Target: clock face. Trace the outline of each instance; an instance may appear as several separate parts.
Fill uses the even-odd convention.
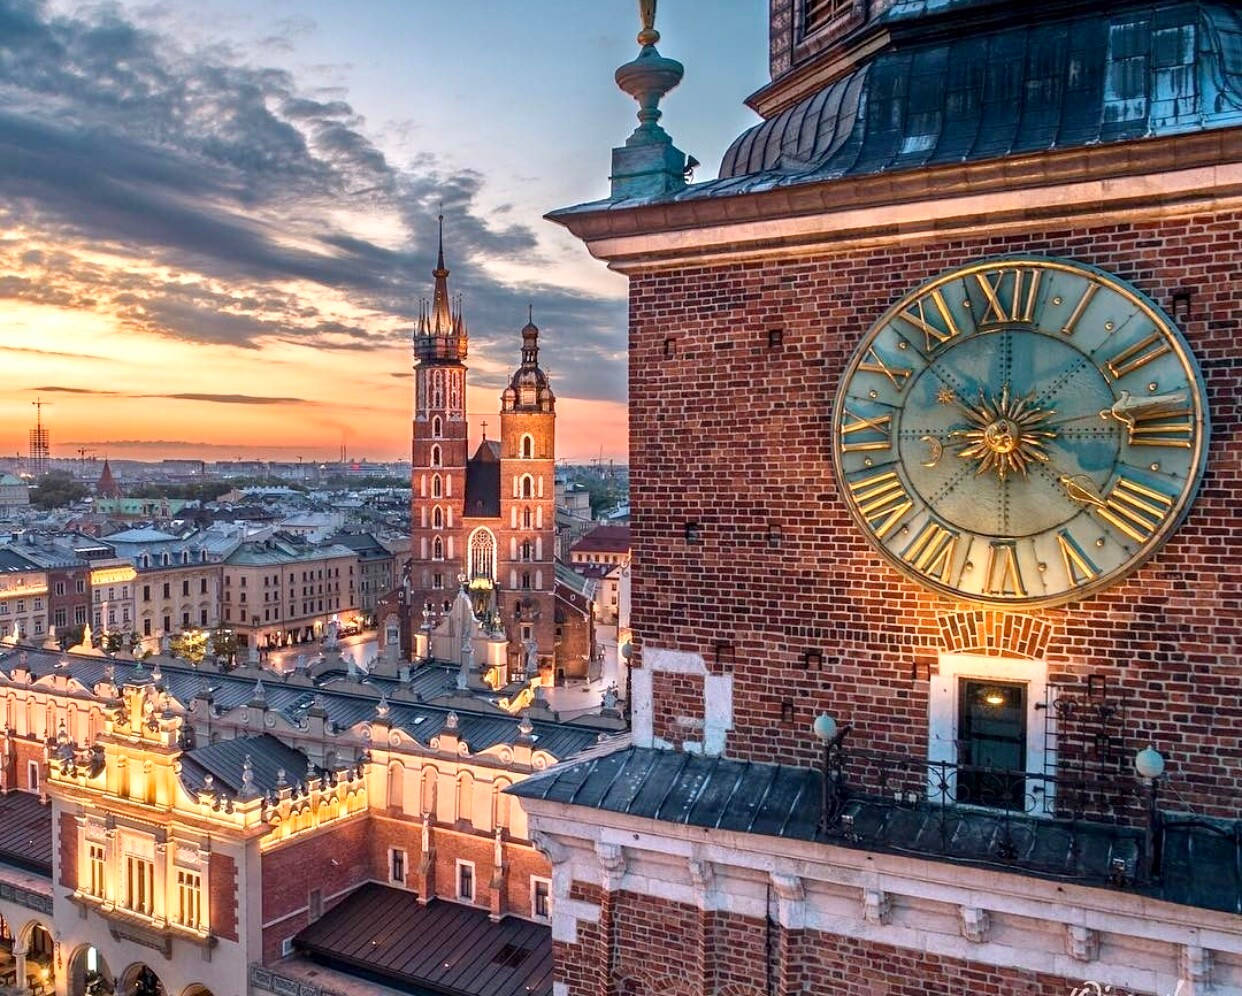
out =
[[[977,602],[1028,605],[1068,601],[1113,583],[1153,553],[1181,521],[1202,475],[1208,432],[1204,390],[1194,361],[1178,330],[1157,306],[1120,280],[1090,266],[1044,257],[992,258],[942,275],[901,299],[868,332],[845,372],[833,413],[832,443],[839,486],[854,517],[878,550],[897,568],[932,589]]]

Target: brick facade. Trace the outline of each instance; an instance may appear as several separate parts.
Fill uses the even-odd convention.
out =
[[[208,866],[209,916],[213,933],[223,939],[236,942],[238,938],[238,925],[237,866],[232,856],[219,852],[211,852]]]
[[[1242,710],[1231,695],[1233,659],[1242,630],[1238,609],[1240,550],[1225,541],[1236,527],[1242,479],[1232,443],[1239,427],[1235,398],[1242,380],[1233,352],[1242,313],[1242,289],[1223,277],[1242,266],[1237,213],[912,245],[636,274],[631,281],[630,398],[635,560],[633,620],[642,643],[701,654],[714,674],[732,669],[734,725],[726,750],[735,757],[806,763],[815,750],[807,725],[822,710],[854,724],[854,737],[878,748],[924,751],[927,725],[927,670],[939,651],[981,641],[992,652],[1044,655],[1052,681],[1104,675],[1115,694],[1131,697],[1129,718],[1137,737],[1158,740],[1183,795],[1223,815],[1239,809]],[[1172,314],[1174,293],[1190,295],[1189,310],[1177,320],[1203,370],[1214,429],[1204,483],[1187,519],[1159,555],[1126,581],[1091,599],[1010,619],[999,632],[967,605],[928,592],[881,563],[852,521],[836,492],[829,448],[829,414],[841,371],[864,332],[893,301],[928,277],[980,257],[1021,250],[1093,263],[1131,282]],[[693,738],[704,717],[702,676],[654,675],[655,735],[676,744]],[[808,649],[823,653],[823,667],[808,671],[802,656]],[[686,541],[686,522],[700,523],[700,542]],[[698,590],[691,612],[673,603]],[[781,345],[770,347],[768,331],[783,329]],[[779,545],[769,543],[768,526],[780,525]],[[686,439],[716,440],[711,446],[685,446]],[[792,718],[782,719],[782,703],[792,703]],[[719,501],[724,481],[731,500]]]
[[[71,889],[78,888],[78,871],[79,831],[76,818],[72,813],[60,812],[58,819],[58,865],[60,873],[59,879],[61,885]]]

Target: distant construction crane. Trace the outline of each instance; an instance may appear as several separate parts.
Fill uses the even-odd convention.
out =
[[[36,425],[29,433],[28,460],[28,471],[36,478],[42,477],[47,471],[50,454],[50,442],[48,430],[43,424],[41,418],[42,407],[52,404],[43,402],[37,397],[32,404],[36,409]]]

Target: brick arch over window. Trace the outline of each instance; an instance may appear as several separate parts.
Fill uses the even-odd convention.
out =
[[[1055,631],[1048,621],[1032,616],[985,609],[976,609],[941,615],[938,619],[942,643],[942,649],[946,651],[1042,660],[1045,656]]]

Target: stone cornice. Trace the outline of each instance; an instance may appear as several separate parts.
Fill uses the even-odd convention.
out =
[[[876,245],[1048,224],[1083,223],[1095,218],[1156,217],[1242,205],[1242,127],[1170,137],[1003,158],[991,161],[803,183],[743,193],[681,198],[654,203],[599,203],[553,212],[546,217],[565,226],[614,270],[628,273],[693,264],[830,251],[862,244]]]

